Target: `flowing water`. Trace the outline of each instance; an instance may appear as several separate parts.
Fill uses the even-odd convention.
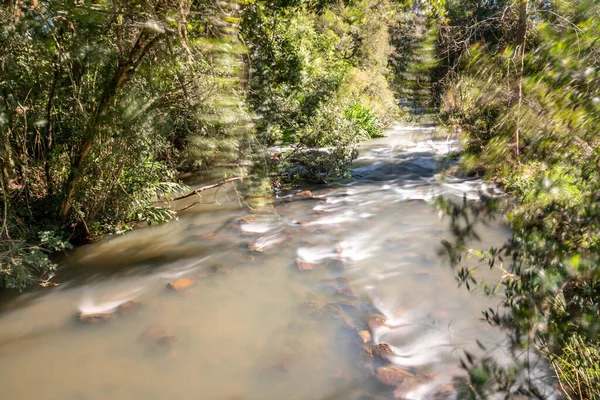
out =
[[[457,142],[433,138],[431,128],[397,126],[384,138],[365,143],[352,171],[352,178],[340,182],[279,193],[274,204],[263,212],[250,212],[233,190],[203,192],[202,203],[182,212],[177,222],[136,230],[125,235],[79,249],[68,256],[57,278],[61,285],[3,300],[0,321],[0,383],[2,400],[23,399],[332,399],[387,398],[428,399],[461,398],[450,384],[464,374],[458,364],[462,349],[481,354],[477,339],[499,358],[503,353],[503,336],[480,320],[480,311],[499,302],[459,288],[446,259],[440,253],[440,240],[450,236],[448,221],[441,219],[430,201],[439,195],[477,200],[481,191],[493,190],[480,181],[437,176]],[[396,388],[376,381],[373,371],[387,363],[401,366],[411,376]],[[501,222],[481,228],[482,246],[502,244],[508,232]],[[182,290],[168,289],[167,282],[190,277],[191,286]],[[99,322],[81,322],[78,314],[100,313]],[[309,189],[314,197],[297,191]]]

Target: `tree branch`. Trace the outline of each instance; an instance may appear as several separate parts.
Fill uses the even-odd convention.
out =
[[[236,181],[254,177],[254,175],[249,175],[251,176],[247,176],[235,177],[224,180],[217,183],[201,187],[191,192],[173,199],[171,200],[175,201],[185,199],[193,196],[200,193],[200,192],[218,187],[228,183]]]

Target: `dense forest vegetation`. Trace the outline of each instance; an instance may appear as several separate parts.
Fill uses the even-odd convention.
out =
[[[223,164],[255,165],[236,169],[241,176],[269,164],[270,174],[320,183],[344,175],[360,141],[383,135],[383,129],[406,112],[398,105],[414,33],[420,17],[436,34],[437,65],[427,78],[431,83],[430,105],[438,106],[440,122],[463,134],[466,145],[460,164],[462,173],[482,175],[500,184],[513,198],[507,214],[514,235],[504,247],[478,253],[483,262],[504,272],[500,284],[486,286],[488,292],[503,296],[502,308],[484,312],[489,322],[509,328],[515,347],[515,368],[507,370],[486,360],[468,360],[475,397],[484,397],[490,389],[536,396],[535,382],[516,372],[531,366],[517,354],[525,348],[539,351],[556,371],[563,391],[572,398],[593,399],[600,393],[600,210],[598,206],[600,153],[597,143],[600,126],[600,7],[595,1],[496,1],[452,0],[414,3],[389,0],[320,1],[306,0],[207,1],[185,0],[98,0],[94,1],[2,0],[0,14],[0,145],[2,208],[0,251],[0,287],[21,289],[31,284],[49,285],[55,266],[47,255],[104,235],[125,232],[138,222],[167,222],[176,213],[156,199],[169,199],[189,190],[178,178],[183,171],[209,175],[211,169]],[[473,236],[471,215],[480,205],[459,206],[441,202],[457,223],[458,245]],[[275,144],[290,148],[277,164],[265,163],[267,147]],[[469,286],[478,283],[474,271],[459,267],[459,278]],[[447,245],[458,266],[464,249]]]
[[[165,222],[175,214],[156,200],[186,190],[176,177],[181,172],[207,173],[214,165],[260,158],[266,146],[283,142],[293,147],[297,167],[289,177],[320,181],[343,174],[360,140],[381,135],[384,127],[400,115],[391,85],[388,60],[394,50],[390,44],[390,30],[400,27],[406,4],[367,0],[352,3],[268,2],[159,1],[90,1],[76,2],[36,1],[5,1],[0,14],[1,27],[0,112],[3,209],[1,287],[21,288],[32,282],[44,283],[54,267],[46,253],[66,248],[73,241],[88,240],[103,234],[127,231],[134,222]],[[331,151],[311,154],[307,149],[327,146]]]
[[[481,174],[497,182],[511,195],[514,205],[508,215],[514,236],[505,246],[477,254],[492,267],[501,268],[503,276],[498,287],[487,289],[492,293],[502,287],[503,308],[484,312],[489,322],[511,328],[516,355],[524,349],[534,349],[544,355],[560,377],[561,388],[572,398],[597,399],[600,392],[600,324],[599,211],[598,204],[599,160],[598,134],[600,125],[600,5],[588,0],[536,2],[521,0],[516,2],[494,2],[448,1],[445,20],[440,27],[439,48],[441,61],[437,71],[440,115],[446,123],[463,131],[467,142],[461,165],[465,172]],[[524,357],[515,357],[520,367],[499,373],[499,367],[484,362],[474,367],[477,383],[502,387],[508,392],[518,387],[531,397],[536,397],[534,378],[530,376],[523,382],[514,372],[520,368],[532,368]],[[455,218],[463,222],[457,226],[461,241],[471,235],[469,215],[464,209],[446,204]],[[476,284],[475,270],[462,267],[458,273],[463,283]],[[502,379],[488,380],[493,375]]]

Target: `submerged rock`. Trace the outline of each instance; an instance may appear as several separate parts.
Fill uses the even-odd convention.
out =
[[[359,334],[363,340],[364,343],[366,343],[370,342],[372,338],[371,339],[371,334],[366,330],[362,330],[364,331],[360,331]]]
[[[380,382],[386,385],[391,386],[397,386],[403,384],[404,381],[409,380],[413,380],[415,376],[411,372],[407,371],[400,367],[392,365],[385,365],[377,368],[375,375],[376,379]]]
[[[305,199],[312,198],[314,197],[312,192],[309,190],[303,190],[301,191],[296,193],[295,196],[298,199]]]
[[[345,297],[353,298],[357,298],[356,297],[352,289],[348,286],[343,286],[337,290],[337,294],[341,295]]]
[[[249,214],[238,220],[238,224],[244,224],[260,222],[264,220],[264,216],[260,214]]]
[[[80,313],[78,316],[79,321],[85,322],[88,323],[94,323],[103,322],[107,321],[112,318],[113,315],[112,312],[101,312],[97,313]]]
[[[246,247],[250,250],[253,251],[257,252],[262,253],[264,252],[264,248],[259,246],[256,242],[249,242]]]
[[[343,318],[345,315],[342,308],[338,304],[334,302],[331,302],[326,304],[321,308],[320,313],[321,316],[326,318],[330,320],[339,319]]]
[[[177,340],[175,336],[169,328],[161,325],[156,325],[147,329],[141,336],[142,339],[149,343],[157,345],[163,347],[172,347],[176,344]]]
[[[310,263],[302,261],[298,261],[296,262],[298,270],[302,271],[306,271],[313,270],[313,266]]]
[[[385,327],[387,326],[386,322],[387,322],[386,318],[380,315],[370,315],[369,318],[367,325],[371,331],[372,332],[381,327]]]
[[[186,289],[192,286],[196,282],[192,279],[187,277],[184,277],[168,283],[168,285],[167,285],[170,289],[178,291]]]
[[[322,307],[322,303],[315,301],[307,301],[302,304],[301,308],[306,311],[310,313],[315,313],[320,311]]]
[[[141,308],[141,303],[136,300],[130,300],[121,304],[117,307],[106,311],[96,312],[81,312],[77,315],[77,319],[82,322],[89,323],[96,323],[108,321],[117,315],[126,315],[135,312]]]
[[[396,355],[389,344],[385,343],[379,343],[381,344],[377,344],[373,349],[373,352],[372,352],[374,356],[384,360],[389,361],[391,357],[395,356]]]
[[[232,267],[230,266],[218,263],[219,264],[215,264],[209,268],[209,272],[214,275],[226,275],[231,273],[232,271]]]
[[[131,300],[122,304],[117,308],[117,312],[124,315],[132,313],[138,311],[142,306],[142,305],[139,301],[135,300]]]
[[[427,375],[413,375],[411,376],[406,376],[401,382],[397,384],[395,389],[392,395],[394,399],[400,400],[404,400],[409,393],[415,390],[418,386],[427,382],[432,378]],[[448,400],[457,398],[452,395],[449,399],[448,397],[439,397],[435,394],[431,398],[431,391],[426,398],[433,400],[440,400],[444,399]],[[464,397],[459,397],[459,399],[467,398],[471,397],[468,395]]]

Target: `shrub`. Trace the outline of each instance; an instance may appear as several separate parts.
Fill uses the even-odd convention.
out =
[[[0,288],[23,290],[27,286],[37,283],[43,286],[48,285],[56,269],[57,265],[49,259],[49,254],[53,252],[69,250],[71,246],[69,242],[59,237],[55,232],[49,231],[39,232],[38,245],[33,245],[22,239],[17,240],[5,239],[0,241]]]
[[[344,116],[355,123],[359,131],[359,136],[371,138],[383,137],[384,136],[379,118],[368,108],[358,103],[353,103],[344,110]]]

